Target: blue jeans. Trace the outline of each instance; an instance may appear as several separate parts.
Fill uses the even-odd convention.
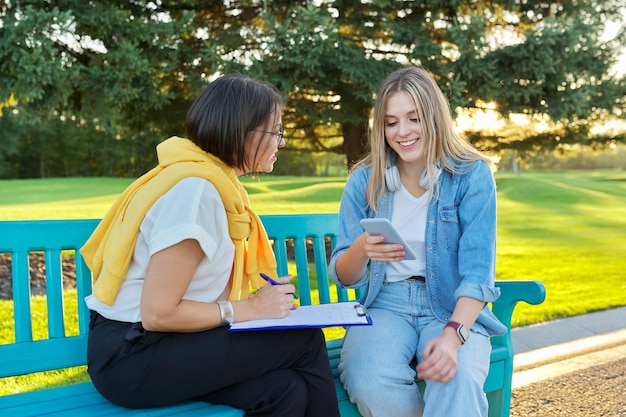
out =
[[[422,417],[487,416],[488,404],[483,388],[490,364],[491,345],[488,336],[472,331],[469,339],[458,351],[458,367],[455,377],[448,383],[426,381],[423,406],[416,382],[415,359],[422,361],[421,353],[427,342],[436,337],[442,332],[445,325],[434,316],[430,308],[425,283],[417,281],[403,281],[394,283],[386,283],[374,302],[368,310],[373,322],[373,326],[357,326],[348,328],[345,338],[339,367],[341,380],[352,402],[356,403],[361,414],[366,417]]]

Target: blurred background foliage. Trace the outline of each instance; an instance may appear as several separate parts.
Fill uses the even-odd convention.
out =
[[[278,174],[303,175],[337,175],[367,152],[366,133],[370,109],[377,86],[387,73],[407,63],[423,65],[432,71],[451,104],[463,135],[479,148],[502,157],[502,168],[516,171],[527,167],[570,164],[572,155],[608,154],[617,167],[624,167],[626,85],[624,53],[626,9],[621,0],[498,0],[401,1],[383,0],[228,0],[207,2],[198,0],[158,1],[131,0],[0,0],[0,178],[87,176],[137,177],[155,164],[155,144],[170,136],[181,135],[187,107],[206,84],[217,75],[237,72],[267,81],[278,87],[288,100],[284,115],[287,147],[279,152]]]

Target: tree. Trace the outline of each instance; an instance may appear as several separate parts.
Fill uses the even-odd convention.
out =
[[[619,34],[613,40],[603,41],[601,37],[604,26],[609,19],[619,19],[624,9],[616,3],[607,2],[597,5],[593,2],[564,2],[557,7],[553,6],[537,10],[522,8],[518,24],[525,42],[506,46],[490,52],[484,59],[500,77],[497,86],[483,86],[475,91],[482,100],[498,102],[498,110],[505,116],[516,113],[527,115],[531,121],[548,125],[546,130],[529,132],[523,136],[513,134],[508,138],[498,137],[488,145],[496,149],[514,149],[522,151],[551,150],[565,145],[582,144],[598,147],[624,141],[626,136],[623,132],[592,134],[592,129],[614,118],[623,120],[626,107],[626,79],[615,74],[613,68],[624,42],[624,29],[623,22]]]
[[[122,0],[0,1],[0,104],[12,96],[18,101],[14,108],[22,125],[35,126],[45,120],[64,119],[83,129],[89,142],[92,172],[102,174],[95,167],[105,162],[105,153],[120,158],[108,171],[135,176],[154,164],[154,145],[168,135],[182,134],[182,123],[188,104],[213,75],[236,71],[273,83],[289,98],[284,117],[289,147],[317,152],[330,151],[345,154],[350,165],[367,151],[365,138],[370,109],[376,89],[385,74],[407,62],[424,65],[433,72],[455,110],[480,109],[492,102],[504,117],[521,113],[532,119],[548,121],[550,130],[511,137],[467,131],[467,138],[480,147],[491,150],[553,148],[565,143],[609,143],[626,141],[624,132],[600,136],[589,135],[593,127],[610,118],[624,118],[626,78],[610,71],[626,38],[620,1],[463,0],[447,1],[337,0],[333,1],[231,0],[220,2]],[[613,40],[601,40],[600,33],[608,20],[621,22],[621,30]]]
[[[0,102],[6,101],[9,94],[15,96],[14,112],[22,125],[38,136],[42,126],[60,120],[69,131],[82,130],[82,146],[86,159],[76,162],[85,164],[84,175],[102,175],[101,166],[108,173],[136,176],[154,165],[154,145],[163,139],[162,134],[182,134],[182,123],[190,99],[194,97],[204,82],[192,65],[203,41],[193,34],[199,27],[193,23],[194,14],[184,11],[176,13],[176,19],[160,13],[150,5],[124,1],[88,2],[71,0],[62,2],[20,1],[1,3],[2,26],[0,30]],[[210,59],[217,61],[221,58],[206,49],[203,70],[210,69]],[[107,158],[112,156],[119,157],[114,166]],[[43,158],[48,159],[54,156],[46,152]]]

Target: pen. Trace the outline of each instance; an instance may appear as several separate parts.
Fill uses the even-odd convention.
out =
[[[272,285],[283,285],[274,280],[270,277],[263,273],[260,273],[260,276],[266,281]],[[293,295],[294,299],[298,299],[298,297],[293,293],[289,293]]]

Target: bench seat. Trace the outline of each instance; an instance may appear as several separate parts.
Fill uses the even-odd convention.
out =
[[[215,405],[194,401],[189,401],[172,406],[162,407],[151,409],[130,409],[117,406],[108,401],[98,393],[91,382],[72,385],[13,395],[2,399],[0,409],[2,415],[11,416],[31,417],[41,416],[44,412],[46,416],[72,417],[121,416],[204,416],[239,417],[243,416],[243,411],[221,405]]]

